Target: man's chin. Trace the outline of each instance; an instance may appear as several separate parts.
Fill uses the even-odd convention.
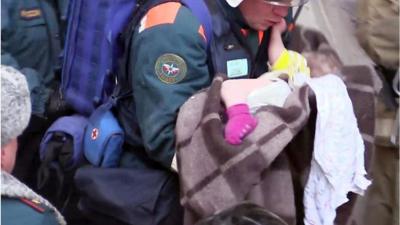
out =
[[[261,31],[265,31],[271,27],[271,25],[260,25],[258,29],[256,30]]]

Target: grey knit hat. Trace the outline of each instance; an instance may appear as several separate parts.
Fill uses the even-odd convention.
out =
[[[25,76],[15,69],[8,66],[0,65],[1,87],[1,133],[1,146],[3,146],[13,139],[19,136],[28,125],[31,113],[31,108],[30,95],[27,82]]]

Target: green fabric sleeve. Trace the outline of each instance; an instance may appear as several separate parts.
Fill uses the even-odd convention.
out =
[[[200,24],[187,8],[181,7],[173,24],[166,24],[154,26],[134,35],[133,45],[131,51],[131,57],[132,61],[131,68],[132,84],[136,106],[136,113],[145,148],[149,157],[169,168],[175,151],[175,134],[174,132],[176,119],[179,108],[191,95],[210,84],[210,75],[208,70],[206,44],[205,40],[199,35],[198,31]],[[183,79],[178,82],[169,84],[164,82],[157,74],[157,70],[162,70],[163,54],[172,54],[173,59],[181,58],[185,62],[177,67]],[[185,73],[183,65],[186,65],[187,70]],[[156,65],[157,60],[162,63]]]

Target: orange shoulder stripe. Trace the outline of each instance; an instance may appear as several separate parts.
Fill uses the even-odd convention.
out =
[[[150,28],[154,26],[165,24],[173,24],[176,18],[178,11],[181,6],[181,4],[177,2],[166,2],[168,3],[161,4],[149,10],[145,17],[145,21],[144,25],[143,30]]]
[[[260,44],[261,44],[264,34],[264,32],[263,31],[259,31],[258,35],[259,43]]]

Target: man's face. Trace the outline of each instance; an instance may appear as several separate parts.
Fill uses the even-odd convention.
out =
[[[241,12],[248,25],[252,28],[259,31],[263,31],[267,29],[277,23],[288,14],[288,7],[282,6],[276,6],[269,4],[263,0],[245,0],[238,6]]]
[[[17,145],[17,140],[16,138],[12,140],[9,143],[2,147],[1,148],[1,169],[9,173],[13,170],[15,163],[16,156],[18,144]]]

